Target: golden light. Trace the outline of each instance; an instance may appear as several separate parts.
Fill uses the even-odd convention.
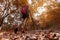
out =
[[[37,19],[38,19],[39,16],[43,14],[43,12],[46,12],[48,10],[46,8],[42,6],[43,7],[38,7],[36,13],[34,13],[34,17],[32,18]]]
[[[30,5],[32,4],[32,0],[27,0]]]

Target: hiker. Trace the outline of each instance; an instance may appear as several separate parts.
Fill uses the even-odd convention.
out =
[[[24,30],[24,26],[26,25],[28,17],[29,17],[29,11],[28,6],[24,5],[23,5],[21,9],[21,13],[22,15],[21,19],[23,23],[22,22],[21,28],[23,32]]]

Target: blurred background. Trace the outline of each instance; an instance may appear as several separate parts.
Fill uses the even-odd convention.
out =
[[[21,12],[20,11],[21,11],[21,7],[22,5],[26,5],[29,6],[29,10],[31,11],[29,12],[29,18],[28,18],[28,22],[26,23],[25,30],[40,30],[40,29],[52,29],[53,30],[53,29],[56,29],[57,30],[57,29],[60,30],[60,0],[0,0],[0,24],[3,21],[3,23],[0,28],[1,30],[13,30],[14,28],[18,26],[20,28],[20,26],[19,26],[21,24],[21,20],[20,20],[21,14],[20,14]],[[10,14],[7,17],[5,17],[6,14]],[[3,17],[5,17],[4,20]],[[3,19],[3,20],[2,19]],[[2,21],[1,20],[2,20]]]

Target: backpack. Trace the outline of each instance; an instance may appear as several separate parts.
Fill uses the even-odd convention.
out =
[[[28,13],[28,7],[27,6],[23,6],[21,10],[21,13],[24,14]]]

